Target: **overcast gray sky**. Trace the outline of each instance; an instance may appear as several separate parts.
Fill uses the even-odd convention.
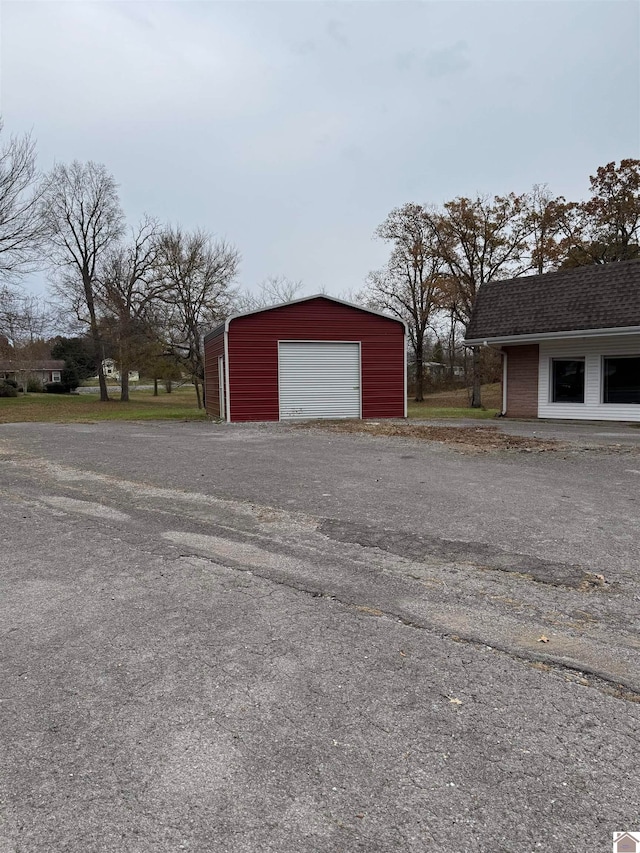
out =
[[[373,239],[373,231],[392,208],[409,201],[440,203],[459,194],[525,192],[535,183],[548,183],[553,191],[575,199],[587,197],[589,174],[608,161],[640,156],[640,5],[636,2],[565,0],[449,0],[438,2],[295,2],[134,1],[105,2],[4,0],[1,5],[0,109],[8,132],[34,131],[42,170],[57,161],[92,160],[103,162],[116,177],[127,217],[133,223],[144,211],[187,227],[201,226],[233,242],[243,255],[240,283],[251,289],[267,276],[280,274],[304,281],[304,293],[359,290],[368,272],[383,263],[388,250]]]

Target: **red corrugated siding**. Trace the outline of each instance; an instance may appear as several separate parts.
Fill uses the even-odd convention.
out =
[[[229,368],[231,421],[279,420],[278,383],[278,340],[360,341],[362,362],[362,412],[364,418],[404,417],[404,328],[399,322],[320,298],[272,309],[232,320],[229,326]],[[213,368],[212,359],[207,359],[208,371]]]
[[[224,331],[222,328],[220,333],[205,343],[205,407],[208,414],[213,417],[220,417],[219,381],[218,372],[218,357],[224,356]]]

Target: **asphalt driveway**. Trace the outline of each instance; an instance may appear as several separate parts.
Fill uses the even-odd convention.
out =
[[[640,716],[639,601],[640,429],[620,436],[565,436],[559,449],[541,453],[471,453],[408,439],[332,434],[302,427],[108,422],[70,425],[19,424],[0,426],[0,505],[3,519],[1,620],[3,640],[0,851],[39,851],[214,851],[239,853],[311,851],[610,851],[613,830],[639,830],[639,775],[627,772],[637,759]]]

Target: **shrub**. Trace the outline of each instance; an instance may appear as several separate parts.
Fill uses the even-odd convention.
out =
[[[45,391],[48,393],[58,394],[62,394],[69,393],[70,391],[69,387],[61,382],[50,382],[45,384]]]
[[[0,397],[17,397],[18,395],[17,389],[14,384],[10,384],[10,381],[0,379]]]
[[[27,391],[35,393],[42,393],[43,389],[43,384],[41,380],[36,378],[29,378],[27,382]]]
[[[94,351],[92,342],[85,337],[75,338],[69,338],[59,337],[51,350],[51,358],[64,360],[66,368],[74,367],[78,374],[77,383],[80,384],[85,380],[97,375],[99,360]]]
[[[0,380],[1,381],[17,390],[18,386],[18,382],[16,380],[7,378],[3,380]]]
[[[81,383],[83,378],[76,363],[72,361],[67,361],[61,375],[61,381],[70,391],[76,389]]]

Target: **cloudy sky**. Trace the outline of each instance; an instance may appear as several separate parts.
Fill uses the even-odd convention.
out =
[[[577,199],[587,196],[589,174],[608,161],[640,156],[640,4],[615,0],[463,0],[366,2],[166,0],[162,2],[114,2],[2,0],[1,7],[0,109],[8,132],[33,130],[43,171],[56,161],[93,160],[105,163],[119,183],[123,205],[131,223],[145,212],[187,227],[200,226],[235,243],[243,255],[241,283],[251,290],[268,275],[302,279],[307,294],[323,289],[337,295],[360,289],[368,271],[383,264],[387,249],[373,239],[373,231],[393,207],[409,201],[439,203],[458,195],[526,191],[535,183],[548,183],[553,191]],[[31,281],[36,289],[45,275]]]

